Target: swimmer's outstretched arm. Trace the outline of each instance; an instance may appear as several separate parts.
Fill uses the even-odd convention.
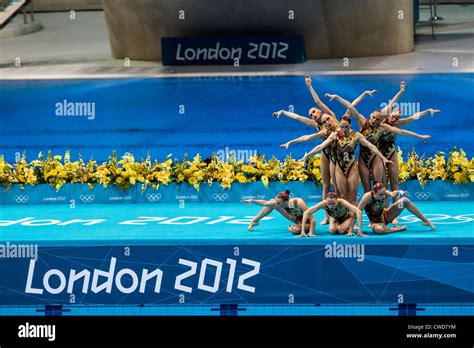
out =
[[[318,95],[314,89],[313,89],[310,75],[306,75],[305,78],[305,82],[314,100],[321,109],[324,112],[332,116],[333,118],[337,120],[336,117],[335,113],[326,105],[323,102]]]
[[[431,108],[417,113],[416,113],[413,115],[412,116],[401,119],[399,121],[400,126],[402,126],[410,123],[414,121],[414,120],[418,120],[425,115],[429,113],[433,117],[435,113],[439,113],[442,110],[434,109]]]
[[[303,123],[308,126],[315,128],[317,127],[317,125],[315,121],[307,117],[302,116],[285,110],[280,110],[276,112],[275,111],[272,115],[277,118],[278,118],[282,115],[286,116],[290,118],[298,121]]]
[[[323,137],[325,133],[326,132],[322,131],[314,134],[302,136],[298,138],[292,140],[288,142],[281,145],[279,146],[281,147],[285,147],[287,150],[290,145],[297,143],[305,142],[317,139]]]
[[[369,142],[362,134],[357,132],[356,137],[360,144],[370,149],[371,152],[380,158],[381,158],[385,166],[388,164],[394,163],[393,162],[384,157],[381,153],[376,146]]]
[[[310,152],[306,153],[305,154],[299,161],[306,161],[307,158],[317,152],[319,152],[331,145],[334,140],[336,133],[332,133],[324,142],[317,146],[313,148]]]
[[[404,81],[403,80],[400,84],[400,89],[397,93],[392,99],[387,106],[384,107],[381,111],[382,115],[385,115],[390,112],[392,107],[398,100],[401,96],[405,90],[406,82]]]
[[[338,202],[347,208],[356,215],[359,227],[357,236],[367,236],[363,233],[362,228],[362,212],[358,207],[353,205],[344,199],[340,198],[338,198]]]
[[[302,223],[301,236],[305,236],[306,234],[305,228],[308,220],[310,218],[315,220],[315,219],[313,214],[322,208],[326,205],[326,200],[324,200],[319,203],[311,207],[306,209],[303,214]],[[310,225],[309,236],[314,236],[314,231],[315,223]]]
[[[398,198],[397,199],[404,195],[405,196],[409,196],[409,192],[407,191],[402,190],[398,190],[390,191],[386,190],[387,195],[394,198]]]
[[[364,98],[365,96],[369,95],[372,97],[375,92],[377,92],[377,90],[370,90],[372,91],[366,90],[368,91],[365,91],[358,97],[352,102],[352,104],[354,107],[358,105]],[[343,116],[348,116],[350,115],[350,111],[348,108]]]
[[[347,108],[352,116],[356,119],[359,125],[360,128],[364,122],[367,121],[365,117],[357,111],[357,109],[348,101],[337,95],[333,94],[328,94],[328,93],[324,95],[329,98],[330,98],[331,102],[334,98],[335,99]]]
[[[431,136],[429,135],[421,135],[417,133],[405,130],[403,130],[399,128],[387,125],[388,124],[381,124],[380,126],[384,129],[396,134],[406,136],[412,136],[425,140],[431,138]]]
[[[241,199],[241,202],[248,203],[249,205],[253,203],[254,203],[261,206],[271,207],[274,208],[275,206],[275,200],[263,200],[249,199],[243,200],[245,199]]]

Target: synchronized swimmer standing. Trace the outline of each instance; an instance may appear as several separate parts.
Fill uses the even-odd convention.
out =
[[[290,145],[297,143],[306,142],[320,138],[325,140],[334,132],[338,129],[339,123],[334,112],[327,107],[321,100],[316,92],[313,88],[310,76],[305,76],[305,82],[314,100],[320,108],[310,108],[309,113],[311,119],[283,110],[273,113],[274,117],[278,118],[283,115],[296,120],[316,129],[316,133],[310,135],[306,135],[290,141],[280,146],[288,149]],[[330,190],[331,182],[336,193],[339,193],[336,177],[336,162],[337,164],[335,149],[334,145],[324,149],[320,166],[323,189],[323,199]],[[372,96],[377,91],[366,91],[353,101],[351,105],[356,106],[368,95]],[[325,212],[325,218],[320,224],[329,224],[329,215]],[[349,115],[349,110],[347,110],[345,115]]]
[[[416,137],[425,141],[431,136],[400,129],[405,125],[419,119],[429,113],[433,116],[441,110],[429,109],[405,118],[400,118],[400,108],[392,109],[405,90],[405,81],[401,82],[399,91],[383,109],[374,110],[368,120],[355,107],[368,95],[372,97],[376,90],[366,91],[351,103],[335,94],[325,94],[331,101],[335,99],[347,109],[344,115],[338,120],[335,114],[320,98],[312,86],[311,79],[307,74],[305,82],[314,100],[319,108],[313,107],[309,110],[309,118],[283,110],[272,113],[277,119],[283,115],[315,129],[315,133],[297,138],[279,146],[287,149],[293,144],[322,139],[322,143],[305,154],[302,161],[317,152],[322,152],[320,168],[323,187],[322,201],[309,209],[302,198],[289,198],[289,191],[279,193],[275,199],[269,201],[249,199],[241,201],[249,204],[253,203],[264,206],[260,212],[249,225],[249,232],[265,216],[276,210],[293,223],[287,229],[297,237],[314,236],[316,221],[313,214],[323,208],[326,217],[320,224],[329,224],[329,233],[336,234],[354,235],[353,230],[358,229],[357,236],[366,236],[362,231],[362,209],[367,213],[373,233],[384,234],[406,230],[406,226],[389,227],[388,224],[398,224],[397,218],[405,208],[419,218],[423,224],[435,230],[434,226],[407,197],[399,198],[409,193],[398,189],[398,175],[399,165],[395,147],[395,138],[399,135]],[[357,192],[360,179],[365,193],[358,204],[357,200]],[[359,132],[352,129],[352,117],[358,122]],[[357,145],[361,145],[357,162],[355,152]],[[393,204],[389,206],[388,197],[392,198]],[[385,189],[389,183],[392,191]],[[358,220],[358,228],[354,225]]]

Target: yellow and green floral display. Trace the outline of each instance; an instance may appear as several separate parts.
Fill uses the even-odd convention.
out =
[[[141,185],[142,191],[148,186],[155,188],[172,183],[187,183],[199,191],[200,185],[218,183],[226,190],[236,183],[260,182],[266,187],[272,182],[309,181],[321,184],[320,161],[320,154],[310,157],[304,164],[288,155],[282,162],[274,156],[268,159],[263,155],[254,156],[246,163],[237,160],[219,161],[217,154],[205,159],[198,154],[190,161],[185,154],[183,160],[173,159],[169,155],[164,161],[152,160],[150,155],[137,161],[130,153],[118,159],[116,153],[111,154],[107,162],[99,163],[91,157],[86,163],[80,155],[77,161],[71,161],[70,152],[66,152],[64,156],[54,155],[50,151],[45,157],[41,152],[35,160],[27,161],[25,152],[16,163],[7,163],[0,154],[0,185],[7,191],[13,184],[26,185],[48,184],[58,190],[66,183],[78,183],[87,184],[92,188],[95,183],[106,187],[115,185],[124,190],[134,185]],[[461,184],[474,182],[474,158],[468,159],[464,151],[455,148],[446,156],[442,151],[429,158],[416,153],[414,149],[404,158],[402,151],[398,148],[399,172],[399,181],[418,180],[424,186],[428,180],[439,180]]]

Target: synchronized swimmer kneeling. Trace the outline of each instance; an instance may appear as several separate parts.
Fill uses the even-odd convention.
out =
[[[339,197],[333,192],[329,192],[321,202],[309,208],[302,198],[289,198],[290,191],[280,192],[273,200],[259,200],[249,199],[240,201],[250,204],[254,203],[263,207],[259,214],[249,224],[248,230],[252,231],[253,227],[258,225],[261,219],[275,210],[294,223],[288,226],[288,230],[298,237],[315,237],[315,232],[316,221],[313,214],[322,209],[326,211],[330,218],[329,229],[330,234],[344,234],[352,237],[356,219],[358,223],[358,231],[357,236],[366,236],[362,231],[362,210],[365,210],[370,222],[372,231],[377,234],[387,234],[406,230],[407,226],[397,226],[391,227],[387,226],[406,209],[420,219],[423,225],[429,226],[433,232],[436,226],[422,213],[410,199],[400,196],[407,196],[408,192],[402,190],[388,191],[382,183],[376,183],[371,190],[363,195],[358,207]],[[388,196],[397,199],[389,208],[385,208],[385,202]]]
[[[294,198],[290,198],[290,191],[286,190],[285,192],[280,192],[275,198],[271,200],[241,199],[241,201],[249,204],[254,203],[263,207],[259,213],[250,223],[248,227],[248,231],[252,231],[254,226],[257,226],[262,218],[269,214],[274,210],[278,211],[282,215],[295,224],[288,226],[288,230],[295,235],[299,235],[302,230],[302,224],[303,214],[308,208],[305,201],[301,198],[296,197]],[[316,222],[314,217],[311,216],[308,227],[313,229]]]
[[[303,212],[302,226],[307,226],[306,221],[309,219],[314,219],[313,214],[321,209],[324,209],[330,217],[329,230],[330,234],[345,234],[349,236],[353,235],[352,231],[353,231],[356,220],[358,221],[358,236],[365,236],[362,232],[362,213],[360,209],[342,198],[338,198],[334,192],[329,192],[326,197],[321,202]],[[308,236],[306,234],[304,229],[301,230],[301,237],[307,236],[312,237],[314,236],[314,228],[311,224]]]
[[[405,208],[421,220],[423,225],[429,226],[433,232],[436,228],[431,221],[416,207],[414,203],[406,197],[400,198],[403,195],[407,195],[407,192],[401,190],[389,192],[381,182],[374,185],[372,190],[364,194],[360,202],[358,207],[360,210],[364,209],[370,221],[373,232],[379,234],[386,234],[406,230],[407,226],[401,226],[389,227],[386,225],[390,223],[401,214]],[[397,197],[397,199],[389,208],[385,208],[385,202],[387,195],[393,197]]]

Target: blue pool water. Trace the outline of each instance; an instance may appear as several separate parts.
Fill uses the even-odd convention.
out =
[[[93,155],[96,160],[105,160],[114,149],[119,153],[132,152],[139,158],[149,152],[152,157],[161,159],[171,153],[180,159],[185,152],[191,156],[199,152],[205,157],[217,151],[244,150],[251,154],[258,152],[283,158],[288,152],[279,148],[280,144],[296,137],[312,133],[310,129],[290,119],[275,119],[270,115],[274,111],[294,107],[295,112],[305,115],[313,102],[302,77],[224,77],[144,79],[61,80],[21,81],[0,81],[0,104],[2,108],[2,121],[0,125],[0,152],[11,162],[17,153],[26,150],[31,160],[40,150],[44,153],[50,149],[59,154],[70,148],[74,159],[80,152],[86,159]],[[474,130],[470,126],[474,113],[472,97],[474,74],[420,74],[416,75],[330,76],[313,76],[314,87],[322,97],[326,92],[338,94],[351,100],[367,89],[379,90],[373,99],[369,97],[361,103],[359,110],[366,115],[391,98],[398,90],[400,81],[405,79],[408,88],[400,100],[406,112],[433,107],[444,111],[433,119],[427,116],[405,128],[433,136],[426,144],[413,137],[399,137],[399,145],[406,151],[415,148],[430,155],[438,151],[450,151],[454,145],[464,148],[470,156],[474,151],[472,140]],[[95,103],[94,119],[78,116],[72,117],[56,116],[56,103],[71,102]],[[312,144],[302,144],[290,149],[298,159]],[[339,115],[345,110],[335,101],[327,104]]]
[[[219,306],[195,305],[188,305],[130,306],[117,305],[109,306],[99,306],[69,305],[61,306],[61,316],[89,316],[93,315],[112,316],[150,316],[227,316],[231,315],[246,316],[352,316],[396,316],[401,315],[396,305],[300,305],[296,304],[290,305],[243,305],[232,311],[221,311]],[[416,310],[416,316],[474,316],[474,306],[470,304],[445,304],[439,305],[427,304],[419,304]],[[0,315],[45,316],[44,306],[0,306]]]

